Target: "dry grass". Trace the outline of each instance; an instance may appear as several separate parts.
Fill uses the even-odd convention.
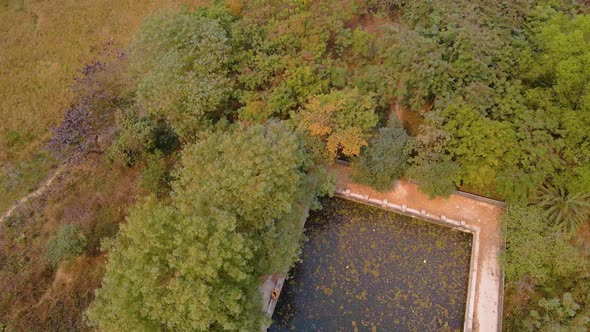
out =
[[[0,328],[4,323],[18,331],[41,330],[45,331],[86,330],[81,314],[94,298],[94,289],[100,285],[106,259],[99,249],[101,239],[114,236],[129,207],[134,204],[139,194],[138,184],[140,172],[139,168],[130,169],[106,164],[103,157],[98,157],[81,166],[52,186],[52,192],[44,198],[34,199],[28,207],[0,226],[0,284],[2,288],[0,295]],[[89,239],[84,255],[73,260],[64,262],[57,271],[50,268],[44,259],[46,243],[63,224],[76,224]]]
[[[10,203],[33,189],[38,182],[43,179],[54,162],[39,152],[50,135],[48,129],[60,122],[63,113],[73,98],[69,86],[83,64],[90,62],[111,39],[117,48],[127,44],[144,18],[150,14],[159,10],[183,6],[194,7],[204,4],[204,0],[59,0],[0,0],[0,212],[5,210]]]

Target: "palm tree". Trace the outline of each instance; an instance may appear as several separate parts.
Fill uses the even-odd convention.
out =
[[[579,226],[590,218],[590,193],[570,193],[563,185],[559,186],[547,185],[541,188],[538,194],[536,204],[544,209],[546,217],[550,223],[557,225],[570,232],[576,231]]]

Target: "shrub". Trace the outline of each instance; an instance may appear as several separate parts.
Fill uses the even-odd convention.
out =
[[[456,163],[448,161],[436,162],[429,162],[427,161],[420,165],[415,165],[409,168],[407,174],[410,179],[419,185],[419,190],[426,194],[431,198],[434,198],[438,196],[444,197],[448,197],[455,191],[456,187],[454,182],[461,168]]]
[[[141,188],[159,197],[161,197],[167,193],[170,189],[171,176],[168,170],[160,152],[156,152],[155,154],[149,156],[147,159],[145,168],[143,172],[140,184]]]
[[[84,252],[86,245],[87,239],[77,226],[69,224],[63,226],[57,231],[56,235],[47,242],[46,247],[45,259],[51,267],[55,267],[62,261],[79,255]]]
[[[78,160],[91,152],[103,152],[100,147],[98,137],[104,134],[114,125],[115,116],[115,110],[129,101],[129,85],[127,81],[122,79],[125,66],[124,55],[118,52],[116,59],[110,62],[96,61],[86,65],[81,72],[81,76],[77,77],[71,91],[76,95],[76,101],[65,111],[64,118],[58,126],[51,129],[52,136],[47,146],[55,156],[70,162]]]
[[[588,221],[590,217],[590,194],[574,193],[569,192],[564,186],[549,186],[545,186],[540,189],[536,204],[545,210],[545,215],[549,222],[560,227],[564,230],[571,232],[575,232],[582,223]]]
[[[402,174],[409,156],[409,137],[403,128],[397,127],[386,127],[380,129],[378,133],[369,141],[369,145],[362,150],[360,157],[352,163],[352,176],[353,180],[361,183],[367,184],[378,190],[387,190],[393,188],[393,182]]]
[[[105,239],[114,237],[116,235],[119,228],[119,216],[115,209],[111,207],[103,207],[97,212],[92,229],[88,237],[87,244],[88,252],[93,255],[98,255],[100,252],[100,248],[101,242]]]
[[[357,89],[348,88],[343,90],[334,90],[327,94],[317,95],[310,98],[304,108],[292,116],[299,131],[309,140],[319,140],[325,151],[318,151],[327,160],[332,160],[340,153],[347,156],[355,156],[359,155],[362,147],[368,145],[366,140],[370,135],[371,131],[377,123],[378,118],[374,111],[376,106],[372,94],[364,95]]]
[[[109,150],[109,159],[119,161],[128,167],[132,166],[148,152],[155,148],[155,137],[156,127],[152,121],[146,117],[141,117],[133,112],[129,112],[122,115],[119,125],[120,129],[112,145]]]

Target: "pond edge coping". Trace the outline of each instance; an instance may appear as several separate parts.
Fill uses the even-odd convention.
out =
[[[386,199],[381,200],[377,199],[373,199],[369,196],[351,192],[346,185],[343,190],[336,188],[334,195],[342,198],[391,211],[400,214],[412,217],[437,224],[442,226],[469,233],[473,235],[469,276],[468,283],[468,290],[463,330],[467,332],[474,332],[475,299],[477,291],[477,279],[480,239],[480,227],[466,223],[465,220],[456,220],[448,218],[445,214],[435,215],[427,212],[425,208],[418,210],[409,207],[405,204],[400,205],[391,203]],[[286,279],[288,272],[282,274],[278,272],[270,276],[266,276],[266,280],[279,279],[273,284],[275,288],[270,290],[276,292],[276,297],[270,299],[263,304],[264,311],[271,319],[280,295],[285,278]],[[504,280],[505,276],[502,266],[499,266],[500,279],[498,304],[498,311],[496,319],[497,323],[496,327],[498,332],[502,332],[504,285]],[[506,208],[506,203],[491,198],[462,191],[454,191],[453,194],[494,206]],[[334,164],[343,166],[347,168],[350,167],[350,163],[342,160],[336,159]],[[506,239],[504,234],[501,250],[505,250],[506,244]],[[261,330],[266,331],[269,326],[263,326]],[[264,293],[262,284],[259,289]],[[412,181],[405,181],[414,184]]]
[[[409,207],[405,204],[401,205],[391,203],[386,199],[381,200],[372,198],[368,195],[364,195],[352,192],[348,189],[340,190],[336,189],[334,195],[341,198],[393,212],[463,232],[473,234],[471,249],[469,274],[468,281],[468,288],[463,331],[469,332],[473,331],[473,320],[475,305],[476,286],[477,276],[477,266],[479,251],[479,244],[480,228],[476,226],[466,224],[464,220],[456,220],[448,218],[446,215],[435,215],[427,212],[427,209],[423,208],[419,210]],[[269,296],[269,300],[264,299],[264,311],[271,319],[286,278],[286,274],[276,273],[267,277],[260,289],[265,295],[270,292],[277,294],[274,298]],[[269,327],[263,326],[262,330],[265,331]],[[262,289],[266,286],[266,292]]]

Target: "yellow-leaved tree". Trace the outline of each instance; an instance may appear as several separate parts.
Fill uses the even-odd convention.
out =
[[[292,115],[298,130],[304,133],[310,147],[318,157],[328,160],[335,158],[340,154],[347,156],[359,156],[362,147],[367,145],[367,140],[373,127],[377,124],[378,118],[374,111],[376,106],[372,95],[362,95],[357,88],[342,90],[335,90],[327,94],[317,95],[310,98],[305,106],[297,113]]]

